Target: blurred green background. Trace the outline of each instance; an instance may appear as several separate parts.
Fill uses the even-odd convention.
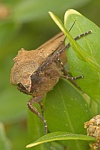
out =
[[[14,86],[10,85],[10,72],[13,65],[13,59],[16,55],[18,51],[23,47],[27,50],[35,49],[51,37],[60,31],[49,16],[48,11],[51,11],[61,18],[63,21],[63,17],[66,10],[71,8],[75,9],[91,20],[99,26],[100,24],[100,0],[74,0],[76,1],[70,0],[63,0],[61,1],[57,0],[53,1],[47,0],[16,0],[18,1],[10,0],[1,0],[0,3],[0,123],[0,149],[5,150],[25,150],[25,147],[28,142],[27,127],[27,106],[26,104],[30,97],[19,92]]]

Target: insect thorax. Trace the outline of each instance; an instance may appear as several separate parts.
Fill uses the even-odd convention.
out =
[[[34,72],[31,77],[31,92],[33,96],[45,95],[48,91],[52,90],[53,88],[59,80],[59,79],[62,75],[63,74],[62,69],[62,67],[60,63],[58,62],[53,62],[53,63],[42,71],[38,73],[34,74]]]

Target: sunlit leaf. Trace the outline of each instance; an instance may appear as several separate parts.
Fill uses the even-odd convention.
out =
[[[65,132],[53,132],[55,133],[50,133],[39,138],[39,139],[32,143],[27,145],[26,148],[34,147],[34,146],[45,143],[54,141],[69,140],[78,140],[91,141],[95,141],[95,139],[91,137],[84,135],[77,134],[73,134]]]
[[[55,22],[62,31],[68,38],[73,49],[79,58],[83,60],[84,61],[85,61],[89,64],[97,71],[100,73],[100,67],[96,60],[90,55],[85,51],[84,50],[77,42],[75,42],[71,35],[69,33],[67,29],[66,30],[63,24],[59,18],[55,15],[53,13],[49,12],[50,15]],[[65,19],[67,15],[68,15],[66,12],[65,17]]]

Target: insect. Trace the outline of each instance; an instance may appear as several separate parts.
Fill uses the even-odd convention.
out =
[[[26,94],[32,95],[32,97],[28,102],[27,104],[30,110],[34,113],[40,117],[44,124],[45,129],[45,133],[47,133],[47,126],[46,121],[43,116],[33,105],[36,102],[38,102],[42,108],[42,104],[41,101],[48,91],[52,90],[53,88],[57,83],[61,77],[67,78],[68,80],[68,75],[65,69],[64,70],[64,65],[67,61],[65,53],[65,50],[69,48],[70,47],[70,43],[69,43],[66,45],[64,45],[65,36],[62,32],[58,34],[41,46],[35,50],[27,51],[22,48],[18,53],[18,54],[14,59],[14,66],[12,67],[10,79],[11,84],[16,85],[18,89],[18,90]],[[74,40],[77,40],[91,33],[91,31],[88,31],[74,38]]]

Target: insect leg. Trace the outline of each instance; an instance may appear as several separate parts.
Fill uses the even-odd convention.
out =
[[[67,72],[65,69],[63,62],[58,58],[56,62],[55,60],[56,63],[58,61],[61,66],[62,69],[61,69],[63,73],[62,77],[65,76],[67,76],[68,73]]]
[[[69,33],[75,24],[76,20],[75,19],[72,25],[69,30]]]
[[[79,76],[74,77],[70,76],[62,76],[65,78],[69,80],[73,80],[82,79],[84,77],[81,75]]]
[[[38,73],[43,70],[44,70],[44,68],[48,67],[51,63],[52,65],[52,62],[56,61],[61,54],[72,45],[69,43],[66,45],[61,49],[60,49],[59,45],[58,47],[52,55],[46,59],[47,60],[43,62],[40,67],[36,70],[34,74],[37,73]],[[75,37],[74,39],[75,41],[83,37],[87,36],[87,35],[92,33],[92,31],[90,30],[82,34],[80,34],[80,35]]]
[[[60,64],[61,65],[63,74],[62,77],[66,79],[71,81],[79,79],[82,79],[84,77],[82,75],[74,77],[73,76],[69,76],[67,71],[65,69],[63,62],[58,58],[57,60]]]
[[[59,63],[61,64],[62,68],[63,75],[61,77],[71,81],[74,81],[78,79],[82,79],[83,77],[83,75],[78,76],[74,77],[69,75],[67,71],[66,71],[64,66],[62,62],[61,62],[59,58],[58,59]]]
[[[44,116],[44,109],[42,101],[38,102],[40,106],[41,110],[42,116]]]
[[[57,52],[55,56],[54,54],[54,59],[55,59],[59,56],[67,49],[71,46],[69,42],[65,47]],[[86,32],[79,35],[74,38],[75,41],[83,37],[87,36],[87,35],[92,33],[92,30],[90,30]]]
[[[42,121],[43,121],[45,130],[45,135],[47,132],[47,125],[46,121],[43,116],[42,116],[40,112],[37,111],[39,110],[35,109],[37,108],[32,105],[36,102],[40,102],[43,97],[44,96],[38,96],[40,97],[35,97],[29,100],[27,104],[27,105],[31,112],[35,113],[38,117],[39,116]]]

